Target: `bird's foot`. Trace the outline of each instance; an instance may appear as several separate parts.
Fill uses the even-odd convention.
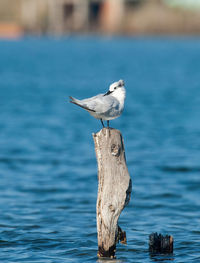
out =
[[[100,119],[101,123],[103,127],[104,129],[105,127],[102,119]]]

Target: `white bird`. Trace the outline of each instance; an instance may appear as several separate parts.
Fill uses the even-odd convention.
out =
[[[100,120],[104,128],[104,125],[103,120],[107,120],[107,127],[109,127],[109,120],[115,119],[116,118],[120,116],[124,108],[124,103],[126,95],[126,91],[124,87],[124,83],[123,79],[118,81],[111,84],[107,93],[103,94],[99,94],[93,97],[81,100],[76,99],[70,96],[70,102],[79,106],[83,108],[89,112],[95,118]]]

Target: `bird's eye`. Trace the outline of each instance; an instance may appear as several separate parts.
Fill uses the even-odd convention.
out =
[[[118,87],[113,88],[116,89]]]

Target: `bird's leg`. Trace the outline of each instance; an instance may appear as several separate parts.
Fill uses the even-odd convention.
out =
[[[109,120],[107,120],[107,128],[109,128]]]
[[[105,127],[102,119],[100,119],[100,120],[102,124],[103,128]]]

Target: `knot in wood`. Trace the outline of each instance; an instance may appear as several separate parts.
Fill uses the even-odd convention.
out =
[[[111,205],[113,204],[109,205],[109,208],[111,212],[115,212],[115,209],[113,205]]]
[[[111,154],[114,156],[118,157],[120,154],[120,145],[112,144],[111,147]]]

